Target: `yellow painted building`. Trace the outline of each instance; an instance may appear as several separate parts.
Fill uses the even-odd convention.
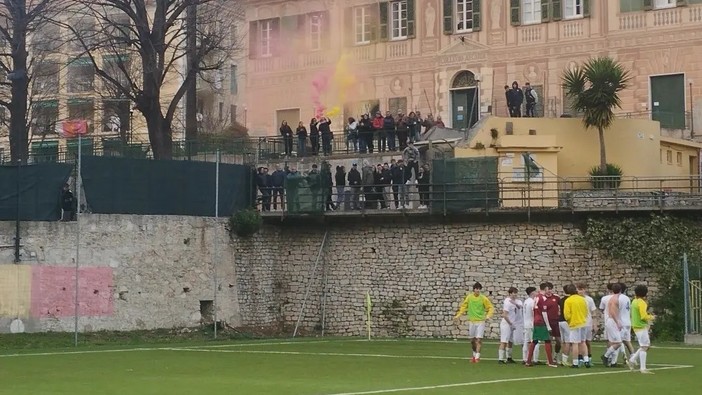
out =
[[[248,122],[253,134],[275,134],[282,119],[294,124],[298,120],[309,121],[315,110],[315,81],[335,73],[342,58],[344,69],[353,75],[354,83],[342,94],[332,87],[323,90],[320,100],[328,108],[339,104],[346,110],[332,119],[339,129],[343,118],[376,109],[407,112],[413,110],[441,115],[447,126],[464,129],[488,114],[507,116],[503,85],[530,82],[540,97],[536,113],[542,117],[558,117],[572,112],[559,84],[562,71],[596,55],[612,55],[632,71],[631,87],[623,92],[622,117],[660,120],[664,129],[680,131],[680,135],[688,136],[695,123],[702,124],[702,0],[404,0],[386,1],[364,0],[329,1],[315,0],[248,0],[246,12],[249,39],[245,83],[247,88]]]
[[[599,140],[597,130],[585,128],[581,119],[561,118],[555,119],[489,117],[474,128],[469,138],[455,150],[455,157],[498,157],[498,177],[502,186],[502,198],[504,207],[523,207],[528,199],[535,206],[557,207],[559,193],[566,191],[592,188],[588,170],[599,164]],[[605,133],[606,161],[622,168],[623,176],[619,190],[623,192],[652,191],[699,193],[700,179],[700,152],[702,144],[691,141],[662,136],[659,122],[642,119],[618,119]],[[529,157],[538,169],[527,174]]]

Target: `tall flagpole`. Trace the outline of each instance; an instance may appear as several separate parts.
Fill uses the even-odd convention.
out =
[[[77,227],[76,238],[75,269],[75,281],[74,285],[75,289],[74,300],[74,306],[75,310],[74,319],[74,346],[78,347],[78,329],[79,307],[79,263],[80,239],[81,227],[80,214],[81,184],[81,168],[82,146],[82,134],[78,133],[78,150],[77,165],[76,188],[76,196],[77,200],[76,209],[76,223]]]

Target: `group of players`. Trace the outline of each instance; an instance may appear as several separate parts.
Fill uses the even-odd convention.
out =
[[[522,344],[522,363],[527,367],[538,363],[540,343],[544,345],[548,367],[569,366],[575,368],[592,366],[591,342],[597,325],[593,314],[597,309],[595,302],[588,294],[587,285],[583,283],[569,284],[563,287],[565,295],[561,297],[553,293],[553,283],[541,283],[538,291],[535,287],[527,287],[525,301],[518,299],[518,290],[514,287],[509,288],[508,295],[503,302],[498,359],[499,364],[516,363],[512,356],[512,344]],[[633,371],[638,366],[640,373],[649,374],[653,373],[646,367],[648,349],[650,345],[649,328],[655,317],[648,313],[646,300],[648,289],[644,284],[635,287],[633,301],[625,295],[626,285],[619,283],[607,284],[608,294],[601,299],[599,308],[603,313],[605,335],[608,341],[608,347],[601,359],[604,366],[615,367],[620,355],[624,354],[624,363]],[[494,308],[488,297],[482,294],[482,285],[476,281],[471,292],[465,297],[454,319],[458,325],[461,315],[467,314],[473,355],[471,362],[479,362],[485,322],[493,316]],[[636,336],[639,347],[635,352],[631,342],[632,329]],[[555,345],[555,357],[552,348],[552,340]]]

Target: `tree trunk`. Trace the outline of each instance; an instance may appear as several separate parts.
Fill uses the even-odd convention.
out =
[[[159,111],[146,112],[141,112],[145,116],[154,159],[160,160],[167,159],[165,160],[172,159],[172,125],[168,124]]]
[[[598,129],[599,134],[600,152],[600,170],[603,176],[604,175],[605,175],[607,170],[607,166],[606,153],[604,137],[604,130],[601,126]]]
[[[11,46],[12,46],[11,53],[13,67],[11,81],[11,103],[9,108],[10,116],[10,144],[11,158],[13,163],[27,163],[28,153],[27,109],[28,95],[27,61],[28,55],[26,48],[27,33],[26,24],[26,4],[23,0],[15,4],[17,14],[13,18],[13,32]]]

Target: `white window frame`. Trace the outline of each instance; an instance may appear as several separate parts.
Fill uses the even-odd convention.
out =
[[[312,51],[318,51],[322,50],[322,37],[323,17],[321,13],[309,14],[309,49]]]
[[[259,48],[259,57],[272,57],[273,55],[272,50],[273,26],[272,20],[263,20],[258,22],[259,34],[259,38],[258,42]]]
[[[406,0],[399,1],[395,1],[391,2],[390,11],[390,36],[391,40],[403,40],[408,38],[408,5]]]
[[[473,20],[473,5],[474,1],[481,1],[479,0],[456,0],[455,5],[455,9],[456,33],[467,33],[472,32],[473,28],[472,24]],[[459,30],[458,25],[462,23],[463,28]],[[470,25],[470,28],[466,28],[467,25]]]
[[[360,6],[353,9],[354,37],[354,43],[358,45],[369,44],[371,41],[371,27],[372,29],[371,11],[370,6]]]
[[[584,3],[584,0],[563,0],[563,13],[564,19],[578,19],[584,17],[584,11],[583,7]]]
[[[673,8],[677,6],[677,4],[676,0],[654,0],[654,9],[660,9]]]
[[[522,25],[537,24],[542,22],[541,7],[541,0],[521,0],[522,20]],[[528,11],[529,8],[532,11]]]

